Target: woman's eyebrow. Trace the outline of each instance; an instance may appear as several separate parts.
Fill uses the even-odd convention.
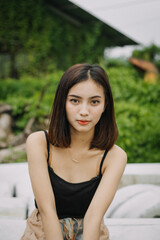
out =
[[[94,95],[96,96],[92,96],[91,99],[94,98],[103,98],[99,95]]]
[[[81,99],[82,97],[72,94],[70,94],[69,97],[73,97]]]
[[[71,94],[70,93],[69,97],[73,97],[81,99],[83,98],[77,95]],[[95,96],[90,97],[90,99],[97,98],[103,98],[99,95],[95,95]]]

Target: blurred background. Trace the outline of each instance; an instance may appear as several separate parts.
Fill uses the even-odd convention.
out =
[[[61,77],[65,70],[73,64],[87,62],[91,64],[98,64],[104,68],[109,76],[114,98],[116,117],[119,133],[117,144],[127,152],[128,158],[128,163],[114,199],[105,216],[105,223],[109,228],[112,240],[144,240],[159,240],[160,232],[160,107],[160,30],[159,26],[160,14],[160,0],[71,0],[0,0],[0,239],[10,240],[19,239],[24,230],[27,218],[34,208],[34,198],[29,178],[25,145],[26,139],[31,132],[37,131],[48,128],[48,122],[56,88]]]
[[[64,71],[70,66],[76,63],[87,62],[100,64],[108,73],[114,96],[116,116],[119,132],[119,136],[117,144],[124,148],[128,155],[128,161],[133,163],[148,162],[159,162],[160,156],[159,148],[160,144],[160,72],[160,32],[158,24],[160,1],[137,1],[133,0],[127,1],[98,1],[36,0],[6,0],[0,0],[0,114],[0,162],[21,162],[26,161],[24,144],[29,132],[47,128],[48,118],[54,97],[56,87]]]

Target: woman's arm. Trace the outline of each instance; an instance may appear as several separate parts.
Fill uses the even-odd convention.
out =
[[[47,158],[47,149],[45,136],[43,131],[39,131],[39,132],[32,133],[27,139],[26,143],[27,151],[27,156],[30,176],[33,190],[41,217],[44,229],[45,237],[46,240],[63,240],[62,233],[59,221],[57,216],[55,204],[55,200],[48,173]]]
[[[100,228],[100,227],[103,217],[109,206],[112,201],[117,189],[121,178],[125,168],[127,160],[127,156],[125,152],[119,147],[115,145],[108,153],[104,162],[103,165],[104,172],[100,183],[88,209],[85,215],[84,219],[84,223],[83,240],[99,240]]]

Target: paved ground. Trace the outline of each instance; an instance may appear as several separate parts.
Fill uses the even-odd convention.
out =
[[[107,219],[106,218],[105,223],[108,227],[110,234],[110,240],[160,240],[160,219],[124,219],[120,218],[122,219]]]

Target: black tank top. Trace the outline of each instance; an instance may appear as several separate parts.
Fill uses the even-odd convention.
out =
[[[57,214],[59,219],[70,217],[79,218],[84,218],[84,216],[89,206],[98,186],[102,177],[101,169],[102,169],[103,162],[106,156],[107,152],[107,150],[106,149],[102,158],[100,165],[99,174],[95,177],[94,177],[90,180],[78,183],[71,183],[67,181],[66,181],[57,175],[52,168],[48,165],[48,169],[51,183],[55,198]],[[49,143],[47,135],[47,132],[44,130],[46,138],[47,144],[48,155],[47,162],[49,161]],[[36,201],[35,202],[35,206],[38,208]]]

